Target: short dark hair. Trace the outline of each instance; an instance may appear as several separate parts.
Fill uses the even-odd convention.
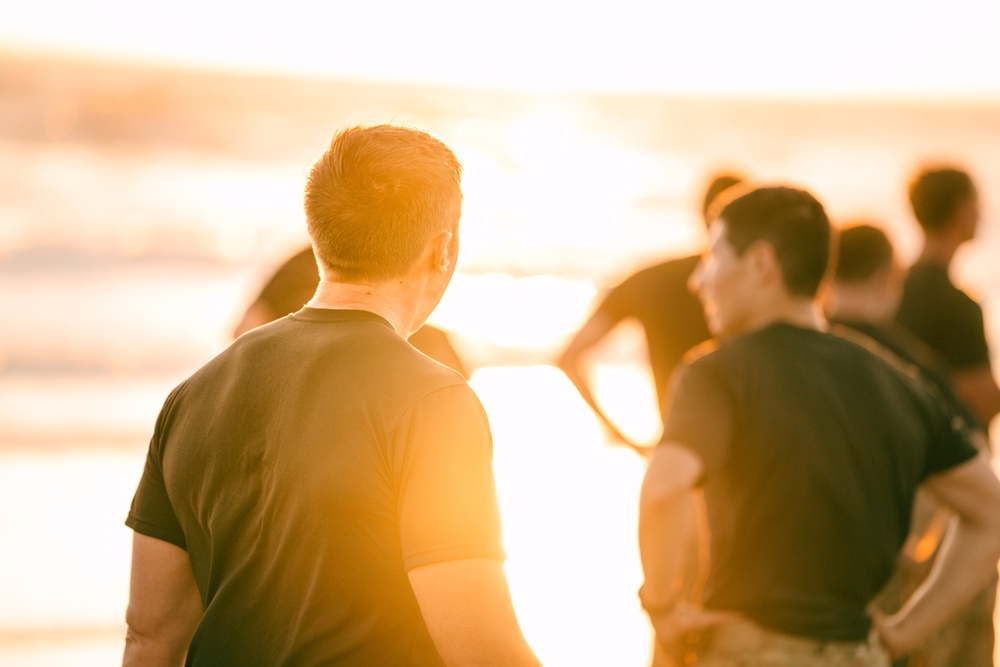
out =
[[[965,172],[954,167],[923,169],[911,182],[909,188],[909,197],[914,215],[921,227],[926,231],[937,231],[946,227],[958,205],[976,194],[975,186],[970,176]]]
[[[420,130],[392,125],[380,125],[369,127],[355,127],[341,131],[333,139],[329,148],[313,165],[305,187],[304,206],[308,228],[319,262],[345,279],[382,279],[401,275],[411,266],[432,234],[440,230],[454,231],[460,216],[462,198],[460,188],[461,166],[452,151],[439,140]]]
[[[755,241],[763,240],[774,248],[782,273],[784,284],[790,294],[811,297],[815,296],[829,264],[831,249],[831,226],[823,206],[807,191],[779,186],[748,189],[734,188],[724,194],[719,217],[726,225],[726,239],[741,257]]]
[[[745,181],[742,177],[731,173],[722,173],[714,176],[706,189],[702,204],[702,214],[706,224],[710,223],[712,219],[710,215],[713,203],[722,192]]]
[[[879,228],[866,224],[855,224],[841,230],[839,234],[838,252],[834,277],[840,283],[855,283],[865,281],[881,270],[891,265],[893,258],[893,246],[886,234]]]

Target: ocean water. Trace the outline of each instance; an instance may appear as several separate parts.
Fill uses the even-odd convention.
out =
[[[955,279],[984,302],[993,350],[1000,350],[1000,220],[1000,107],[933,102],[857,103],[544,95],[258,78],[53,61],[6,59],[0,62],[0,497],[0,533],[6,537],[0,561],[0,665],[110,664],[119,657],[127,592],[130,532],[122,525],[159,406],[171,387],[228,344],[234,324],[270,270],[305,241],[300,202],[304,173],[336,128],[355,123],[402,122],[429,128],[452,144],[465,166],[461,257],[454,283],[431,321],[451,331],[492,421],[512,594],[526,635],[546,665],[644,665],[651,637],[634,595],[641,579],[635,540],[637,495],[644,464],[634,453],[608,445],[595,419],[551,362],[603,291],[636,268],[669,255],[696,251],[704,239],[696,205],[710,172],[724,167],[764,181],[792,182],[814,190],[837,221],[865,218],[886,227],[905,261],[915,255],[920,240],[905,208],[905,183],[917,165],[928,160],[961,163],[976,176],[985,202],[980,239],[959,256]],[[638,331],[626,325],[598,351],[595,373],[599,398],[630,436],[649,443],[658,435],[654,400]]]

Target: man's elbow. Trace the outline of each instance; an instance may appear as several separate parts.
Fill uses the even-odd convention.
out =
[[[703,470],[701,460],[694,454],[684,447],[673,443],[665,443],[656,447],[651,457],[650,463],[640,491],[640,509],[659,509],[687,499],[700,478]]]
[[[179,667],[183,662],[186,655],[187,643],[182,644],[171,641],[165,637],[144,632],[138,628],[128,625],[126,632],[122,667]]]
[[[135,609],[130,605],[126,611],[126,623],[125,648],[123,667],[138,666],[176,666],[182,664],[195,629],[197,625],[195,619],[180,614],[154,618]]]

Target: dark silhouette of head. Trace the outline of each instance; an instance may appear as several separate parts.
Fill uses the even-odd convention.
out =
[[[839,234],[838,251],[834,279],[841,283],[859,283],[868,280],[878,273],[892,266],[894,254],[893,247],[886,234],[879,228],[866,224],[857,224],[842,229]]]
[[[809,192],[789,187],[760,187],[753,189],[738,186],[727,191],[720,197],[718,218],[725,222],[726,238],[740,257],[754,242],[763,241],[773,246],[781,271],[784,285],[789,294],[811,298],[815,296],[828,267],[831,253],[831,226],[823,206]]]
[[[327,151],[313,165],[306,185],[304,203],[307,225],[320,264],[341,280],[384,279],[402,275],[414,264],[431,235],[442,230],[455,231],[460,217],[462,196],[460,189],[461,166],[449,148],[425,132],[400,126],[379,125],[370,127],[355,127],[337,133]]]
[[[712,205],[723,192],[732,187],[744,182],[744,177],[730,173],[721,173],[713,177],[705,192],[702,204],[702,215],[706,225],[710,224],[714,217],[710,215],[713,209]]]
[[[971,178],[966,172],[951,167],[924,169],[912,180],[909,189],[909,198],[915,218],[924,230],[931,233],[943,230],[949,225],[959,207],[976,196],[975,186]]]

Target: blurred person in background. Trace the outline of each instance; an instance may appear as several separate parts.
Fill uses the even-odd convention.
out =
[[[699,254],[669,260],[639,271],[611,290],[561,354],[558,364],[615,440],[645,455],[649,450],[626,437],[600,407],[592,392],[585,361],[589,352],[603,340],[623,321],[629,318],[637,318],[643,329],[657,396],[657,405],[662,409],[665,389],[674,368],[685,352],[708,339],[710,334],[698,299],[688,289],[688,278],[699,260]],[[713,178],[704,195],[701,214],[707,226],[707,212],[713,200],[722,192],[743,180],[739,175],[719,174]]]
[[[709,248],[691,278],[716,339],[688,355],[673,384],[663,438],[653,453],[640,495],[639,539],[645,580],[639,594],[656,632],[658,664],[715,667],[886,667],[891,659],[912,651],[995,575],[1000,551],[1000,482],[969,440],[964,421],[895,363],[845,338],[828,333],[816,297],[830,258],[831,230],[823,206],[807,192],[784,187],[733,190],[722,197],[709,233]],[[922,484],[959,519],[930,577],[896,615],[883,616],[870,605],[890,576],[907,535],[916,489]],[[711,542],[711,556],[703,608],[686,604],[679,593],[685,540],[691,521],[686,505],[694,487],[703,489]]]
[[[314,251],[311,244],[291,256],[274,272],[244,314],[234,331],[234,338],[252,329],[299,310],[312,298],[320,282],[319,271]],[[425,324],[408,338],[408,342],[423,353],[462,374],[467,380],[470,374],[452,345],[447,333],[429,324]]]
[[[460,165],[445,144],[420,131],[387,125],[341,131],[311,170],[305,193],[306,220],[323,277],[305,309],[249,332],[171,392],[158,419],[143,473],[126,522],[135,531],[124,665],[379,665],[538,665],[515,617],[503,568],[504,554],[492,466],[492,440],[483,407],[460,375],[414,350],[405,337],[421,326],[442,297],[456,266],[461,208]]]
[[[966,408],[953,389],[947,367],[925,342],[894,320],[902,297],[904,272],[896,261],[893,245],[883,230],[868,224],[860,223],[847,226],[838,233],[836,259],[824,305],[826,317],[832,325],[838,325],[863,334],[898,357],[904,362],[916,366],[919,371],[966,421],[972,427],[985,437],[985,430],[974,415]]]
[[[903,271],[895,261],[892,243],[882,230],[870,225],[856,224],[840,231],[836,266],[825,305],[827,316],[838,332],[837,325],[862,334],[898,357],[906,364],[912,364],[956,414],[960,415],[970,426],[969,433],[978,449],[988,449],[988,434],[954,393],[946,367],[942,367],[936,355],[918,338],[894,321],[903,290]],[[935,554],[947,530],[950,513],[938,507],[927,493],[919,492],[915,503],[910,533],[901,553],[897,571],[878,603],[887,611],[896,611],[904,600],[927,577]],[[908,660],[899,660],[898,665],[926,665],[932,654],[937,655],[933,664],[977,664],[967,652],[975,647],[962,647],[963,655],[944,656],[934,639],[968,629],[970,617],[980,616],[980,622],[992,624],[992,607],[974,599],[969,608],[960,612],[925,646],[912,653]],[[988,651],[991,644],[977,650]]]
[[[909,196],[914,216],[924,233],[924,243],[918,259],[908,270],[896,319],[937,353],[950,370],[952,382],[959,396],[983,425],[987,427],[1000,410],[1000,392],[991,367],[982,307],[952,283],[949,273],[956,251],[964,244],[974,239],[979,222],[980,212],[978,195],[971,177],[963,171],[951,168],[935,168],[922,171],[911,182]]]
[[[910,183],[909,198],[914,216],[924,235],[923,247],[917,261],[908,269],[896,321],[913,333],[936,354],[961,402],[986,430],[1000,410],[1000,392],[991,365],[982,309],[971,297],[954,285],[949,274],[956,251],[975,237],[980,217],[979,198],[974,182],[968,173],[952,167],[934,167],[921,170]],[[930,640],[925,648],[924,664],[930,667],[953,665],[984,667],[994,665],[995,628],[993,618],[996,601],[997,580],[995,576],[971,604],[967,611]]]

